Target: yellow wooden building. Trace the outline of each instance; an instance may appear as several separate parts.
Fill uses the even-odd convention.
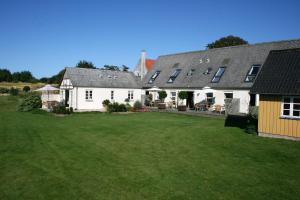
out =
[[[251,93],[259,94],[259,105],[258,128],[259,136],[266,136],[300,140],[300,49],[293,49],[291,50],[271,51],[256,80],[251,90]]]

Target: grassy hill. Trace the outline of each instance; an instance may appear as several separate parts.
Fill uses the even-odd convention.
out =
[[[24,86],[29,86],[31,89],[32,90],[39,88],[45,85],[45,83],[34,83],[18,82],[0,82],[0,87],[8,88],[15,87],[21,90],[22,90]],[[58,85],[54,85],[52,86],[56,86]]]

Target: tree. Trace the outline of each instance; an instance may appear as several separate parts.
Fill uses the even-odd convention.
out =
[[[30,91],[30,87],[28,86],[24,86],[23,89],[23,91],[27,93],[28,92]]]
[[[164,100],[167,96],[167,95],[166,91],[163,90],[158,92],[159,96],[159,98],[163,103],[164,101]]]
[[[52,83],[56,84],[60,84],[63,78],[65,71],[65,69],[62,70],[57,74],[49,78],[48,83],[54,84]]]
[[[14,82],[18,82],[20,79],[20,72],[14,72],[12,75],[12,81]]]
[[[39,79],[40,82],[45,83],[49,83],[50,82],[50,78],[46,77],[43,77]]]
[[[79,68],[85,68],[96,69],[96,68],[92,62],[89,62],[85,60],[81,60],[77,63],[76,67]]]
[[[127,72],[129,71],[129,67],[125,66],[127,65],[122,65],[122,71]]]
[[[21,71],[19,74],[19,80],[17,81],[26,82],[33,82],[37,79],[35,79],[30,71]]]
[[[183,104],[183,99],[184,100],[188,98],[188,93],[185,91],[180,91],[178,94],[179,99],[182,101],[181,104]]]
[[[107,70],[116,71],[120,71],[119,67],[114,65],[105,65],[104,64],[103,69]]]
[[[207,47],[208,49],[219,48],[231,46],[235,46],[247,44],[249,43],[245,40],[237,36],[230,35],[226,37],[223,37],[207,45]]]
[[[7,69],[0,69],[0,82],[4,81],[9,82],[11,82],[12,78],[12,76],[11,72]]]

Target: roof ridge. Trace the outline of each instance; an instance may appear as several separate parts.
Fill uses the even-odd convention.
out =
[[[82,70],[86,70],[93,71],[91,70],[100,71],[109,72],[124,73],[134,73],[131,71],[120,71],[122,70],[118,71],[116,70],[112,70],[97,68],[96,69],[90,68],[86,68],[72,67],[67,67],[64,69],[71,69]]]
[[[252,44],[249,44],[239,45],[223,47],[210,49],[198,50],[183,52],[169,54],[161,55],[158,57],[163,57],[170,56],[186,54],[195,53],[206,52],[219,50],[235,48],[250,47],[262,45],[269,44],[279,43],[290,42],[300,41],[300,38],[296,38],[298,39],[279,40],[278,41],[260,42]]]

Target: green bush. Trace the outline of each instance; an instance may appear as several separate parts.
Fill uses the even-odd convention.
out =
[[[134,110],[138,110],[142,109],[142,105],[140,101],[135,101],[134,105],[133,106]]]
[[[30,91],[30,87],[28,86],[24,86],[23,89],[24,92],[29,92]]]
[[[158,92],[159,96],[159,98],[163,103],[164,101],[164,100],[167,96],[167,95],[166,91],[163,90]]]
[[[132,106],[128,103],[126,103],[125,105],[126,107],[127,112],[128,111],[132,111]]]
[[[188,98],[188,93],[185,91],[181,91],[178,93],[178,97],[181,101],[181,104],[183,104],[183,101]]]
[[[180,91],[178,94],[179,99],[183,100],[188,98],[188,93],[185,91]]]
[[[259,107],[257,106],[250,106],[249,109],[249,113],[250,117],[252,117],[254,119],[258,119],[258,115]]]
[[[26,112],[31,111],[42,107],[42,103],[40,95],[36,93],[31,93],[31,94],[24,98],[18,108],[19,112],[20,111]]]
[[[9,89],[1,87],[0,88],[0,94],[4,94],[9,93]]]
[[[111,113],[114,112],[126,112],[127,110],[125,104],[119,104],[116,102],[114,103],[112,103],[108,105],[108,107],[107,111]]]
[[[103,106],[107,107],[110,103],[111,102],[107,99],[102,102]]]
[[[60,103],[56,106],[54,106],[52,112],[56,114],[71,114],[73,112],[73,108],[72,107],[70,108],[66,108],[64,103]]]
[[[14,87],[10,88],[9,93],[13,96],[17,96],[19,94],[19,90],[16,88],[12,88]]]
[[[259,107],[255,106],[251,106],[253,107],[249,107],[249,113],[247,118],[247,122],[245,130],[246,133],[251,134],[257,134],[258,130],[258,111]]]

